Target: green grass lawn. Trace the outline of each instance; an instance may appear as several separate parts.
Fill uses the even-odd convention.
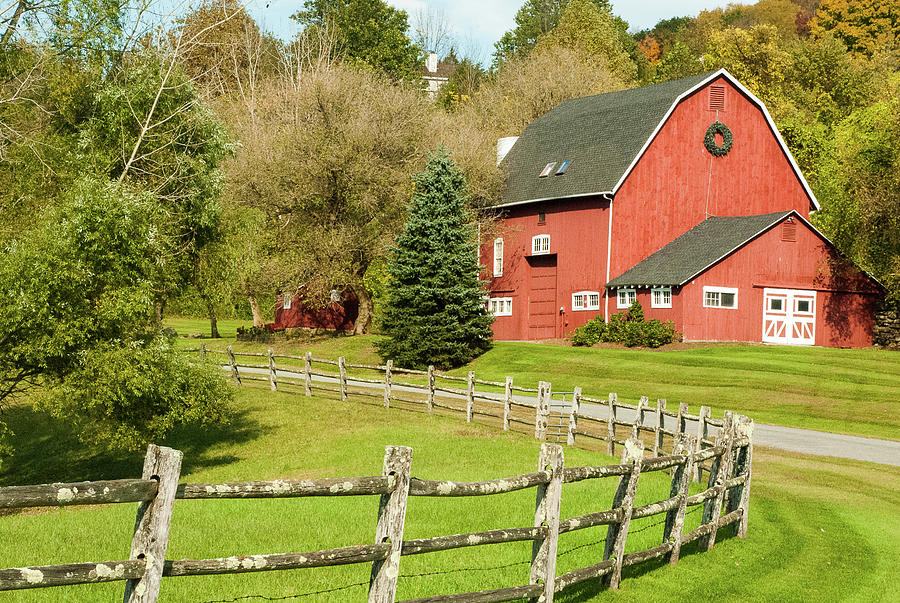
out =
[[[887,439],[900,439],[900,352],[871,349],[844,349],[749,345],[713,345],[674,350],[635,350],[624,348],[579,348],[529,343],[500,342],[470,365],[452,372],[461,376],[473,369],[479,378],[503,381],[506,375],[513,375],[516,384],[534,388],[539,380],[551,381],[555,391],[569,391],[580,385],[586,395],[605,398],[609,392],[616,392],[621,400],[635,403],[642,396],[667,399],[670,409],[685,401],[695,413],[701,404],[711,406],[716,417],[727,409],[747,414],[759,422]],[[277,352],[299,355],[310,349],[315,356],[330,359],[343,355],[351,362],[376,363],[379,359],[372,346],[375,336],[357,337],[328,337],[305,341],[279,342],[273,346]],[[225,334],[234,331],[239,322],[230,320],[222,330],[223,340],[202,340],[210,349],[222,349],[230,343],[238,351],[265,351],[265,345],[234,342],[233,334],[229,340]],[[166,321],[182,333],[208,331],[208,322],[189,319],[173,319]],[[180,346],[197,347],[199,340],[180,340]]]
[[[900,468],[755,450],[749,539],[722,538],[711,553],[694,554],[689,546],[677,567],[660,563],[627,570],[620,592],[610,593],[591,585],[558,598],[562,601],[587,601],[599,597],[625,601],[886,600],[900,589],[896,563],[900,550]],[[380,474],[385,444],[413,446],[413,474],[421,478],[467,480],[487,479],[534,471],[540,444],[526,434],[504,433],[485,425],[468,425],[457,417],[436,416],[327,397],[313,397],[244,386],[236,397],[237,414],[228,426],[211,429],[183,429],[163,443],[185,451],[182,481],[194,482]],[[375,496],[275,500],[177,501],[168,556],[172,559],[303,551],[373,542],[377,504]],[[127,558],[136,504],[98,507],[37,510],[0,517],[0,567]],[[19,405],[4,417],[15,431],[16,454],[0,467],[0,484],[18,484],[139,476],[142,454],[99,454],[72,438],[69,426]],[[399,599],[528,583],[528,564],[492,571],[450,572],[455,569],[492,567],[530,560],[528,542],[478,547],[402,558]],[[369,566],[361,566],[163,580],[162,601],[218,601],[253,595],[275,598],[367,581]],[[461,499],[410,498],[405,538],[418,538],[532,524],[534,507],[534,489],[497,496]],[[563,486],[563,515],[567,517],[608,508],[616,481],[607,479]],[[9,601],[94,601],[121,598],[122,583],[4,593]],[[560,558],[559,574],[601,560],[603,545],[587,546]],[[641,477],[638,505],[668,496],[667,476],[658,473]],[[562,535],[560,551],[602,540],[604,526]],[[612,460],[597,452],[566,447],[566,465],[603,464]],[[659,543],[661,526],[629,537],[629,552]],[[361,587],[308,599],[331,601],[363,600],[365,589]],[[406,577],[431,570],[452,573],[420,577]],[[656,520],[650,517],[632,524],[633,531]],[[694,513],[687,528],[698,521]]]

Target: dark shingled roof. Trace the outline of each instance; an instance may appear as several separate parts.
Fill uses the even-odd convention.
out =
[[[711,73],[699,75],[649,86],[568,100],[529,124],[502,163],[507,175],[503,204],[612,191],[678,96],[710,77]],[[557,162],[557,168],[564,160],[573,160],[565,175],[539,178],[540,171],[550,162]]]
[[[608,283],[606,287],[635,286],[681,286],[734,251],[795,212],[786,211],[761,215],[734,217],[710,217],[694,227]]]

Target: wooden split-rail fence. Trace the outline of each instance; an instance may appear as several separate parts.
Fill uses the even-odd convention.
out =
[[[747,535],[752,448],[752,420],[726,412],[722,428],[711,447],[697,451],[694,435],[678,436],[671,454],[645,458],[643,441],[633,436],[625,441],[620,465],[565,467],[562,445],[542,443],[537,472],[483,482],[461,482],[412,478],[412,449],[404,446],[387,446],[381,476],[218,483],[179,483],[182,452],[153,445],[149,446],[141,479],[0,487],[0,508],[126,503],[139,502],[130,557],[126,560],[0,569],[0,591],[116,581],[125,581],[125,602],[157,602],[162,578],[283,570],[366,563],[372,565],[367,600],[373,603],[395,602],[403,557],[467,547],[527,541],[533,544],[528,582],[521,585],[478,592],[441,595],[406,601],[509,601],[523,598],[552,602],[556,593],[575,585],[602,578],[610,589],[618,588],[624,567],[663,557],[677,564],[683,545],[697,540],[701,551],[713,548],[719,530],[728,526],[741,539]],[[256,555],[234,555],[226,558],[165,560],[175,499],[270,498],[379,495],[374,543],[308,552]],[[404,541],[403,537],[409,497],[452,497],[489,496],[535,487],[536,501],[533,525]],[[597,563],[557,576],[558,535],[605,524],[607,528],[603,557]],[[564,484],[609,478],[619,480],[609,509],[569,518],[561,518],[561,500]],[[635,552],[625,553],[632,520],[664,515],[658,546]],[[641,474],[670,471],[671,485],[669,498],[638,506],[635,502]],[[707,488],[691,496],[689,489],[693,467],[704,461],[712,461]],[[700,526],[685,533],[685,517],[689,509],[703,506]]]
[[[316,358],[309,352],[303,355],[275,354],[271,348],[266,352],[235,352],[230,345],[223,351],[209,350],[204,346],[184,352],[224,356],[222,367],[230,371],[234,382],[241,386],[245,381],[268,383],[271,390],[302,391],[308,397],[316,390],[339,394],[343,401],[356,396],[380,399],[385,407],[397,406],[409,409],[465,413],[467,423],[479,418],[493,420],[504,430],[533,428],[535,438],[581,445],[591,442],[605,442],[605,452],[612,457],[629,437],[639,438],[650,435],[646,453],[655,457],[672,448],[676,439],[693,433],[696,453],[713,446],[715,433],[723,428],[724,418],[712,418],[710,406],[701,406],[697,414],[690,413],[688,404],[680,403],[676,411],[668,410],[666,399],[657,399],[653,407],[645,395],[635,405],[619,400],[615,392],[602,399],[584,395],[580,386],[569,392],[553,392],[552,382],[541,381],[533,388],[515,385],[513,377],[507,376],[503,382],[475,378],[474,370],[463,376],[445,374],[430,366],[425,371],[394,366],[390,359],[383,365],[349,363],[342,356],[336,360]],[[712,460],[708,459],[692,467],[692,479],[699,483],[712,467]],[[399,375],[406,375],[407,381],[397,381]],[[478,385],[497,391],[480,391]],[[465,388],[451,386],[457,383],[465,383]],[[599,408],[604,416],[597,416]]]

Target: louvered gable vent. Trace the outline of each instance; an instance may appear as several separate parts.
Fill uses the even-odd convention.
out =
[[[709,110],[725,110],[725,87],[723,86],[714,85],[709,88]]]

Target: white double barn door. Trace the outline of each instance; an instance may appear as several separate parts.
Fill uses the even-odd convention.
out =
[[[763,324],[762,342],[795,345],[815,345],[816,298],[816,291],[811,291],[787,289],[775,289],[765,288],[764,293]]]

